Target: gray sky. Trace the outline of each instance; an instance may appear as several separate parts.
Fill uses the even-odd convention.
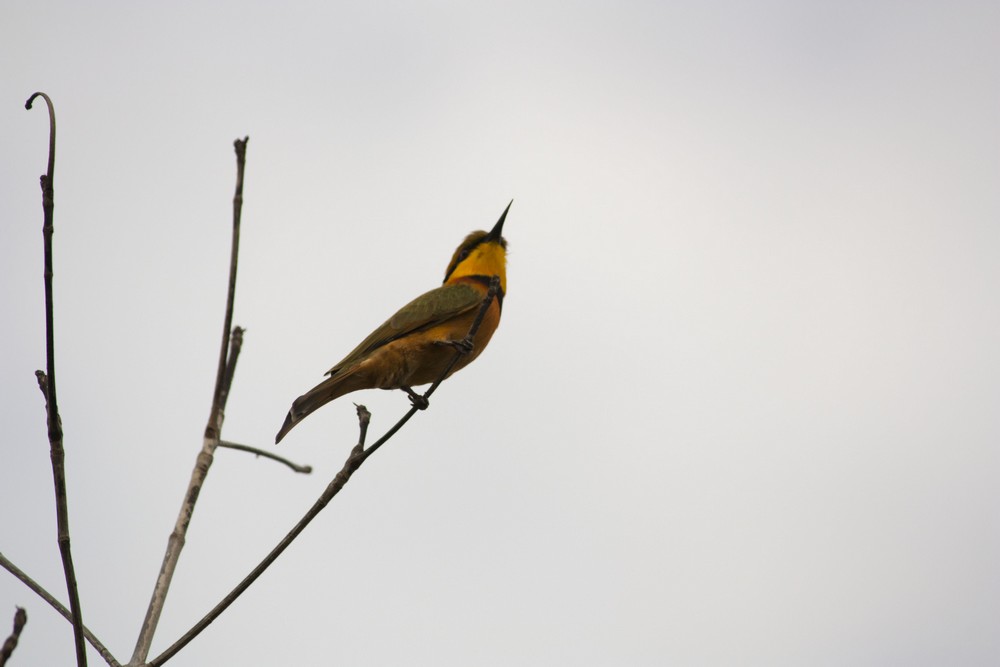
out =
[[[37,89],[54,97],[59,123],[56,180],[57,376],[66,437],[73,542],[86,622],[122,661],[129,656],[208,418],[225,293],[236,136],[250,135],[236,321],[248,329],[224,428],[226,438],[268,448],[291,401],[396,308],[440,281],[453,249],[469,230],[489,227],[513,196],[506,232],[511,248],[503,323],[485,355],[441,387],[431,405],[354,477],[344,492],[245,596],[169,664],[434,665],[992,665],[1000,662],[1000,299],[1000,7],[981,2],[467,3],[93,3],[7,2],[0,34],[0,308],[4,322],[1,376],[0,550],[63,598],[42,402],[32,372],[44,366],[39,176],[44,171],[47,134],[44,107],[26,113],[22,102]],[[220,450],[201,496],[153,651],[164,649],[227,592],[299,518],[340,467],[357,435],[351,400],[341,399],[305,421],[278,449],[318,470],[308,478],[244,454]],[[12,665],[71,664],[70,627],[4,571],[0,573],[0,629],[5,637],[16,604],[28,607],[29,620]],[[408,407],[401,392],[354,395],[372,409],[377,434]]]

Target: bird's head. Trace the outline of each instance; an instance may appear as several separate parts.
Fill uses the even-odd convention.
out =
[[[503,212],[491,231],[475,231],[469,234],[455,252],[447,269],[444,282],[448,283],[467,276],[481,276],[488,279],[495,275],[499,276],[501,292],[506,293],[506,277],[505,272],[507,243],[501,234],[506,216],[512,201]]]

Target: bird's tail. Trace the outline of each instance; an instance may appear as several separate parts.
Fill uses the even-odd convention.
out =
[[[339,397],[356,390],[366,388],[365,379],[355,372],[338,372],[295,400],[292,405],[281,428],[275,437],[275,444],[279,443],[291,429],[307,416],[327,403]]]

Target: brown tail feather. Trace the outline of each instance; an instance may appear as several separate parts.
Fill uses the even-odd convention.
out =
[[[279,443],[292,428],[310,414],[327,403],[339,397],[362,388],[367,388],[363,378],[352,372],[339,373],[327,379],[294,401],[281,428],[275,437],[275,444]]]

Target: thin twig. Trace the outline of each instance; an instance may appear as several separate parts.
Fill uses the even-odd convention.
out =
[[[0,648],[0,667],[4,666],[16,647],[22,630],[27,621],[27,615],[25,609],[20,607],[16,607],[14,618],[12,634],[8,637]]]
[[[159,667],[172,657],[206,628],[262,574],[306,527],[331,501],[368,457],[391,437],[419,410],[413,407],[374,444],[366,450],[364,446],[371,415],[364,405],[357,405],[359,424],[359,442],[351,451],[344,465],[311,507],[293,528],[252,571],[220,602],[170,647],[148,663],[148,667]],[[499,287],[499,278],[494,276],[476,318],[465,339],[470,345],[464,350],[459,346],[452,361],[423,396],[427,398],[433,393],[457,362],[471,347],[471,343]]]
[[[259,457],[267,458],[281,463],[287,466],[297,473],[310,474],[313,470],[311,465],[303,465],[297,464],[283,457],[274,454],[266,450],[227,441],[219,441],[218,447],[237,450],[251,453]]]
[[[233,233],[232,237],[229,278],[225,317],[213,403],[213,412],[224,410],[224,394],[229,393],[225,378],[229,366],[227,352],[230,347],[229,334],[231,329],[235,295],[242,207],[246,149],[249,137],[233,141],[237,159],[237,179],[233,201]],[[207,430],[213,428],[213,420],[209,419]],[[213,436],[217,439],[221,436],[216,431]],[[231,383],[232,368],[229,376]],[[217,427],[221,429],[221,422]]]
[[[31,110],[33,101],[38,97],[42,97],[46,103],[49,115],[50,132],[47,173],[40,177],[43,205],[44,277],[46,335],[46,378],[43,389],[46,399],[47,426],[56,502],[57,524],[57,537],[73,618],[74,638],[78,667],[86,667],[87,661],[84,640],[82,613],[71,548],[68,512],[68,500],[65,471],[65,451],[63,445],[63,432],[57,403],[54,349],[53,265],[52,238],[54,230],[53,218],[54,206],[54,177],[56,122],[53,104],[48,95],[42,92],[36,92],[26,101],[25,108]]]
[[[68,609],[45,589],[28,575],[9,560],[0,551],[0,566],[7,570],[52,607],[69,622],[73,623],[73,617]],[[120,664],[103,644],[88,628],[84,625],[84,635],[86,639],[98,652],[110,667],[121,667]]]
[[[248,137],[234,141],[237,163],[237,181],[233,204],[233,228],[228,289],[222,340],[212,407],[204,435],[202,448],[198,455],[174,529],[169,537],[163,561],[136,644],[130,665],[141,665],[148,655],[178,560],[185,543],[187,532],[199,494],[214,458],[214,453],[219,442],[229,387],[226,378],[231,382],[237,357],[242,341],[242,329],[236,328],[231,345],[230,338],[235,291],[246,148]]]

